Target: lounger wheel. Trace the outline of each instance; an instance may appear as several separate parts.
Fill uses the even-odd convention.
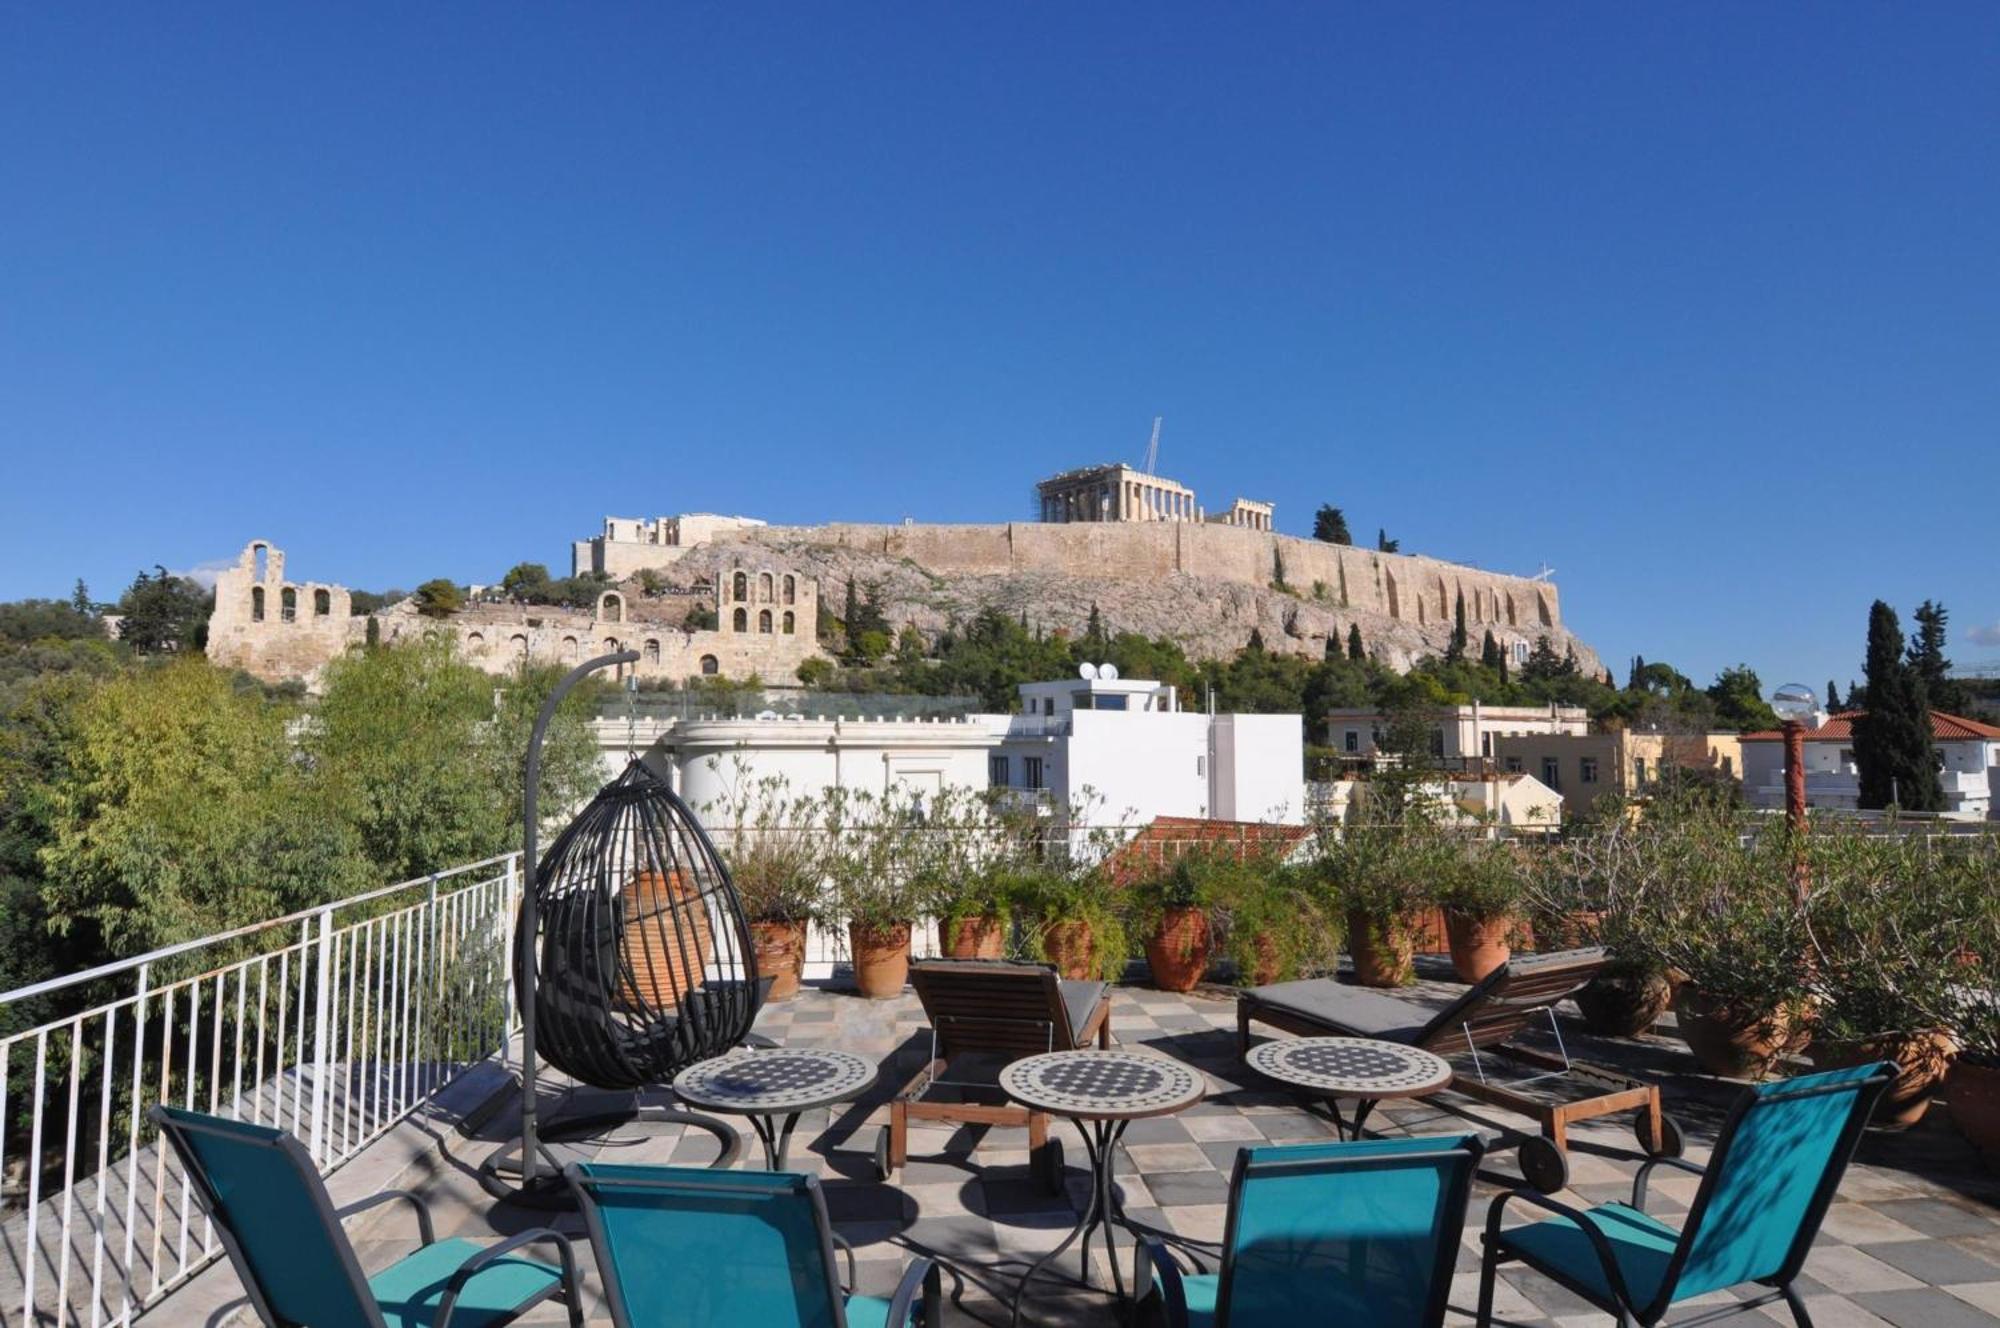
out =
[[[1685,1132],[1680,1122],[1673,1115],[1663,1112],[1660,1117],[1661,1147],[1656,1150],[1652,1145],[1647,1124],[1647,1117],[1643,1112],[1635,1118],[1634,1132],[1642,1150],[1650,1156],[1676,1158],[1684,1155],[1685,1143]]]
[[[1538,1136],[1525,1139],[1519,1149],[1518,1160],[1524,1178],[1531,1187],[1544,1194],[1555,1194],[1566,1188],[1569,1177],[1569,1166],[1564,1152],[1552,1140]]]
[[[1033,1175],[1051,1195],[1061,1195],[1065,1188],[1065,1165],[1062,1141],[1057,1138],[1049,1138],[1031,1157],[1031,1166]]]
[[[891,1160],[891,1129],[885,1125],[878,1132],[874,1147],[874,1163],[878,1179],[885,1182],[891,1179],[893,1172]]]

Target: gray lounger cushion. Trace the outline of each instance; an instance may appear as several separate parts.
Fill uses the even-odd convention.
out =
[[[1108,984],[1104,982],[1062,979],[1058,984],[1063,1004],[1069,1021],[1072,1042],[1080,1046],[1084,1043],[1083,1031],[1089,1019],[1107,994]]]
[[[1412,1044],[1427,1030],[1437,1010],[1371,989],[1343,984],[1327,977],[1289,981],[1255,988],[1246,994],[1259,1004],[1327,1025],[1330,1035],[1346,1034]]]

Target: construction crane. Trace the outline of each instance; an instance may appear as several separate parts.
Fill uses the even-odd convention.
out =
[[[1155,474],[1163,417],[1156,416],[1153,422],[1150,441],[1146,452],[1142,473],[1149,475]]]

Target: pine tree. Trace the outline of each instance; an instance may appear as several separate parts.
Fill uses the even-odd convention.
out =
[[[1341,509],[1328,505],[1322,505],[1316,513],[1312,537],[1319,541],[1343,545],[1352,545],[1352,540],[1347,523]]]
[[[1840,708],[1840,699],[1835,682],[1829,678],[1826,688],[1826,709],[1829,714],[1837,712]]]
[[[1642,655],[1633,655],[1626,690],[1631,691],[1637,691],[1641,689],[1645,670],[1645,662]]]
[[[1947,637],[1948,612],[1943,605],[1927,599],[1913,613],[1917,627],[1909,644],[1907,660],[1922,682],[1929,708],[1953,714],[1962,714],[1970,708],[1964,686],[1950,677],[1951,661],[1943,655]]]
[[[1871,606],[1864,676],[1868,708],[1853,722],[1854,750],[1859,779],[1859,807],[1876,810],[1894,804],[1908,811],[1930,812],[1942,809],[1943,797],[1937,773],[1936,755],[1921,676],[1905,657],[1904,640],[1895,611],[1880,599]]]
[[[71,607],[78,614],[84,616],[94,616],[94,607],[90,598],[88,588],[84,580],[79,577],[75,582],[71,599]]]
[[[1386,534],[1386,529],[1378,527],[1377,551],[1388,553],[1396,553],[1400,551],[1400,541],[1390,539]]]
[[[1347,639],[1347,654],[1349,659],[1355,661],[1362,661],[1367,658],[1360,629],[1358,623],[1350,624]]]
[[[1469,640],[1466,622],[1466,606],[1462,590],[1456,596],[1454,615],[1454,625],[1449,641],[1445,658],[1448,663],[1458,663],[1463,661],[1466,656],[1469,644]]]

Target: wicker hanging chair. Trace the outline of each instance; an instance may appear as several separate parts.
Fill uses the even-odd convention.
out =
[[[736,1047],[749,1035],[761,991],[743,906],[712,843],[686,804],[641,762],[634,761],[560,833],[535,872],[536,943],[516,948],[516,988],[533,985],[537,1051],[545,1060],[584,1084],[610,1091],[665,1084],[683,1068]],[[524,900],[520,926],[530,926]]]

